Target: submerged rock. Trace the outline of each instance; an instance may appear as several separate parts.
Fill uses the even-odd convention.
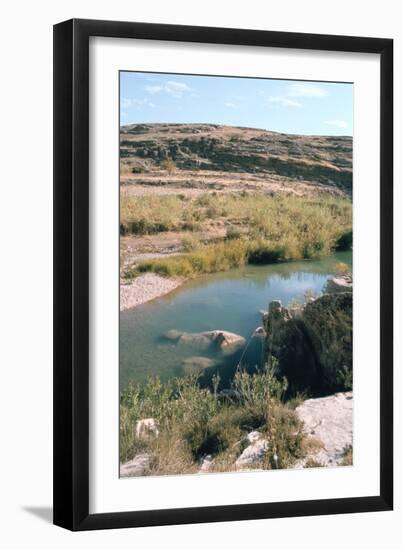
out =
[[[151,462],[151,455],[144,453],[135,456],[132,460],[120,465],[120,477],[126,477],[139,476],[143,475],[149,471]]]
[[[183,360],[182,363],[185,372],[190,374],[190,373],[199,371],[216,366],[217,362],[211,358],[200,356],[193,356]]]
[[[175,330],[169,330],[164,335],[165,338],[178,344],[189,344],[204,349],[214,346],[221,350],[223,353],[234,352],[245,344],[245,338],[232,332],[218,330],[201,332],[197,333],[183,332]]]
[[[313,460],[322,466],[337,466],[343,461],[346,450],[352,446],[353,442],[353,427],[352,423],[353,409],[353,392],[345,392],[326,397],[306,400],[302,405],[297,407],[295,411],[300,420],[304,422],[304,430],[309,438],[316,439],[322,446],[296,465],[297,468],[304,467],[309,459]]]

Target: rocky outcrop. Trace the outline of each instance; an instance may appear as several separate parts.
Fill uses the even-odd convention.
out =
[[[331,294],[335,293],[352,292],[353,286],[352,279],[350,275],[341,276],[330,278],[327,282],[325,290],[325,293],[329,293]]]
[[[328,184],[351,194],[352,182],[352,137],[336,136],[308,136],[288,135],[255,128],[245,128],[206,124],[134,124],[121,127],[120,142],[120,154],[134,174],[151,172],[161,166],[163,162],[169,160],[174,162],[177,169],[233,172],[254,174],[258,172],[273,176],[296,180],[301,179],[322,184]]]
[[[352,380],[352,291],[327,294],[310,301],[300,308],[289,309],[283,306],[280,301],[270,302],[268,314],[264,318],[266,334],[267,360],[269,364],[275,362],[277,375],[286,377],[291,391],[333,392],[351,388]]]
[[[347,449],[351,448],[353,444],[353,428],[352,424],[353,408],[353,396],[352,392],[345,392],[322,398],[312,399],[306,400],[303,404],[296,408],[295,412],[304,425],[304,430],[308,437],[319,443],[313,451],[303,460],[298,462],[296,466],[298,468],[306,467],[310,463],[314,462],[321,466],[336,466],[343,463]]]

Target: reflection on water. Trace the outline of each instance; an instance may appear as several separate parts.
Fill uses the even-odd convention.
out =
[[[321,292],[328,276],[334,273],[335,266],[339,261],[351,265],[352,256],[350,252],[342,252],[317,261],[292,262],[266,266],[248,266],[228,272],[205,276],[189,282],[168,295],[120,314],[120,384],[123,388],[129,380],[141,382],[149,375],[158,375],[164,380],[184,374],[182,361],[192,356],[205,356],[226,364],[231,368],[236,366],[239,354],[223,361],[212,349],[207,352],[191,345],[181,346],[163,339],[164,333],[172,329],[188,332],[199,332],[219,329],[236,333],[248,338],[257,326],[261,325],[261,310],[267,310],[269,301],[280,298],[284,305],[294,300],[301,301],[307,291],[317,293]],[[261,341],[255,337],[243,361],[250,365],[254,362],[258,362],[261,352]]]

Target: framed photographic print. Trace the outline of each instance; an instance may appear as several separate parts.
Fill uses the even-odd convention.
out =
[[[393,381],[392,241],[393,169],[392,165],[393,41],[388,39],[333,36],[73,19],[54,26],[54,523],[68,529],[81,530],[389,510],[393,507]]]

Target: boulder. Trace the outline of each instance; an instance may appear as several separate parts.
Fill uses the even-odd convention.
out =
[[[151,435],[156,436],[159,434],[158,426],[156,420],[153,418],[146,418],[137,421],[135,430],[137,438],[145,438]]]
[[[246,342],[245,338],[237,334],[226,331],[213,331],[213,341],[220,350],[224,353],[232,353],[236,351],[240,348],[244,346]]]
[[[260,439],[262,438],[262,434],[259,432],[255,430],[255,431],[250,432],[246,437],[249,443],[254,443]]]
[[[186,344],[198,347],[202,349],[207,349],[211,347],[216,347],[224,353],[232,353],[241,347],[245,345],[245,338],[239,335],[227,331],[217,330],[196,333],[186,332],[182,332],[175,330],[169,330],[164,335],[165,338],[178,344]]]
[[[238,458],[235,463],[236,467],[241,468],[257,464],[262,460],[269,446],[267,441],[259,438],[253,443],[244,449],[242,453]]]
[[[200,470],[199,468],[199,473],[205,473],[209,471],[210,470],[214,463],[214,459],[213,459],[212,455],[205,455],[202,460],[201,463]]]
[[[148,472],[150,468],[151,457],[148,453],[144,453],[135,456],[132,460],[120,465],[120,477],[128,477],[141,476]]]
[[[303,460],[298,462],[296,466],[298,468],[304,467],[308,460],[310,459],[323,466],[337,466],[343,461],[346,449],[352,447],[353,441],[353,396],[352,392],[344,392],[322,398],[310,399],[305,401],[295,409],[297,415],[304,425],[304,430],[308,437],[316,440],[323,446],[311,452],[310,455]]]
[[[325,289],[325,293],[331,293],[329,294],[335,293],[352,292],[353,288],[352,278],[348,275],[343,276],[335,277],[328,279]]]

